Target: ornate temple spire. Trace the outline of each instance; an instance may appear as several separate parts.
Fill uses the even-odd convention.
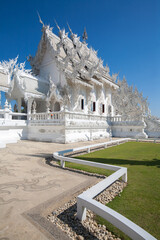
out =
[[[43,21],[42,21],[38,11],[37,12],[37,16],[38,14],[39,21],[42,25],[44,28],[44,24]]]
[[[88,39],[88,36],[86,30],[86,26],[84,29],[84,32],[82,36],[84,44],[85,42],[86,44],[86,40]]]
[[[62,31],[56,21],[55,19],[55,23],[59,31],[59,36],[61,40],[64,40],[66,37],[67,39],[68,33],[65,33],[65,28],[63,28]]]
[[[61,30],[55,19],[54,20],[56,25],[59,31],[61,31]]]
[[[67,24],[67,25],[71,35],[71,39],[73,39],[73,33],[68,23]]]

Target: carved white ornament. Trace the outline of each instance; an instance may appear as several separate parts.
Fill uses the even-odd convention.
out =
[[[149,113],[149,109],[147,100],[148,99],[143,97],[142,93],[139,93],[137,89],[133,90],[133,86],[129,87],[125,78],[124,77],[122,81],[119,80],[118,83],[120,87],[119,89],[113,92],[112,97],[112,102],[115,109],[117,113],[123,116],[123,119],[127,119],[131,118],[135,120],[139,120],[142,119],[143,116],[147,116]]]

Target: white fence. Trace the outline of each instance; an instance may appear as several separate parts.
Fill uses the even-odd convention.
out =
[[[143,116],[135,117],[137,118],[129,116],[116,115],[114,116],[108,116],[107,119],[108,122],[116,123],[117,122],[136,122],[141,121],[139,122],[144,121],[144,117]]]
[[[97,121],[101,121],[105,122],[107,121],[107,117],[102,115],[89,114],[73,112],[65,111],[60,111],[58,112],[39,113],[36,113],[28,114],[28,118],[31,123],[42,123],[49,122],[53,124],[60,124],[66,121],[70,121],[74,120],[77,121],[81,120],[86,121],[93,121],[91,122]]]
[[[77,197],[77,216],[81,221],[86,219],[86,209],[89,209],[98,215],[102,217],[111,223],[122,231],[127,235],[133,239],[138,240],[157,240],[153,236],[137,225],[122,215],[113,210],[92,198],[96,196],[117,180],[121,177],[123,181],[127,182],[127,168],[112,165],[104,164],[88,161],[66,157],[63,155],[70,152],[75,152],[86,149],[89,153],[91,148],[96,148],[104,146],[105,147],[112,145],[123,143],[128,141],[129,139],[125,139],[115,140],[113,141],[97,144],[87,146],[78,148],[70,149],[53,153],[53,157],[61,161],[61,167],[64,168],[65,166],[65,161],[70,162],[78,163],[79,164],[102,168],[111,170],[116,171],[105,179],[95,185],[88,190],[84,192]]]
[[[27,116],[27,114],[23,113],[17,113],[13,112],[7,108],[8,109],[0,109],[0,126],[26,126],[27,124],[27,120],[26,122]]]
[[[63,122],[64,122],[64,112],[51,112],[47,113],[46,112],[42,113],[36,113],[28,114],[28,118],[31,123],[43,123],[48,122],[48,121],[53,123],[54,124],[59,124]]]

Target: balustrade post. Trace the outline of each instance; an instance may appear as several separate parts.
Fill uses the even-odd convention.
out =
[[[33,101],[32,97],[31,99],[30,97],[27,102],[27,120],[31,120],[31,109]]]
[[[9,115],[10,112],[8,102],[6,98],[5,104],[4,108],[5,106],[4,111],[4,120],[7,121],[5,120],[10,120],[10,113]]]
[[[82,221],[86,219],[86,207],[82,206],[81,199],[77,198],[77,218],[81,221]]]
[[[61,167],[64,168],[65,168],[65,161],[63,160],[61,160]]]
[[[87,152],[90,153],[90,148],[89,149],[88,147]]]
[[[47,109],[46,114],[47,112],[46,116],[47,115],[46,117],[48,121],[50,118],[50,111],[48,106]]]
[[[10,103],[9,105],[9,109],[10,113],[9,114],[9,119],[12,120],[12,108]]]
[[[126,171],[124,175],[122,177],[122,181],[127,182],[127,168]]]

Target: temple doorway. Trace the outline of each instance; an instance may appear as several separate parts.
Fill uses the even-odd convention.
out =
[[[55,102],[54,107],[54,111],[60,111],[60,103],[59,102]]]

